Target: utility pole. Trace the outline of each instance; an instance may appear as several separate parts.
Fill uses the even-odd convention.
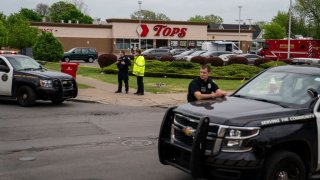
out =
[[[292,0],[290,0],[289,13],[289,20],[288,35],[288,54],[287,58],[290,59],[291,55],[290,57],[291,43],[291,21],[292,11],[291,13],[292,9]]]
[[[240,40],[241,26],[241,10],[242,6],[240,5],[238,6],[239,10],[239,21],[238,19],[239,23],[239,27],[238,38],[239,49],[241,49]]]
[[[251,25],[251,21],[254,20],[250,18],[246,20],[250,21],[249,22],[249,30],[253,29],[252,28]]]
[[[139,26],[141,29],[141,15],[142,11],[141,13],[141,7],[142,1],[138,1],[139,7]],[[139,49],[141,49],[141,34],[139,34]]]

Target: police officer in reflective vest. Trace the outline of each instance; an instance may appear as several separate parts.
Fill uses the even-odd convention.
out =
[[[143,78],[145,70],[145,60],[143,56],[141,54],[141,50],[139,49],[136,50],[137,56],[135,57],[133,69],[133,74],[136,75],[137,79],[137,84],[138,88],[136,93],[133,94],[140,95],[144,95],[144,87]]]
[[[121,93],[122,91],[122,81],[124,82],[125,86],[125,91],[127,94],[129,90],[128,79],[129,79],[128,74],[128,73],[129,68],[127,67],[131,65],[130,59],[126,56],[125,57],[125,52],[121,51],[120,54],[120,56],[117,62],[116,62],[118,69],[118,90],[114,92],[117,93]]]

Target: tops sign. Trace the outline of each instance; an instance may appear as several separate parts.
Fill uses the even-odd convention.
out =
[[[154,32],[155,32],[154,36],[161,36],[161,35],[166,37],[167,36],[173,36],[177,35],[180,38],[182,38],[186,36],[187,28],[183,28],[173,27],[174,28],[169,27],[166,25],[155,25],[153,28]],[[137,29],[137,33],[142,37],[146,37],[149,31],[149,29],[147,25],[145,24],[140,24]]]

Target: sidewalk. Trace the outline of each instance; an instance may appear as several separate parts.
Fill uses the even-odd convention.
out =
[[[130,88],[128,94],[124,93],[114,93],[117,89],[117,85],[103,82],[95,79],[82,76],[77,76],[77,82],[83,84],[89,85],[95,88],[79,89],[78,95],[75,100],[89,102],[97,102],[105,104],[112,104],[134,106],[140,106],[169,107],[185,103],[187,102],[187,93],[176,93],[160,94],[156,94],[145,92],[145,95],[141,96],[134,95],[133,93],[136,92],[136,89]]]

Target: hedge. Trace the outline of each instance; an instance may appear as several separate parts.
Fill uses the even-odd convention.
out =
[[[199,70],[200,66],[198,63],[182,62],[171,62],[165,61],[165,62],[150,60],[146,60],[146,69],[145,76],[158,77],[162,77],[167,76],[165,77],[180,78],[193,78],[199,75]],[[248,79],[254,76],[258,73],[263,70],[262,68],[240,64],[231,64],[233,65],[218,67],[211,67],[212,71],[211,76],[217,79],[241,79],[245,78]],[[103,71],[108,74],[117,74],[118,70],[115,64],[112,65],[104,68],[103,67]],[[132,67],[131,65],[129,72],[132,75]]]

